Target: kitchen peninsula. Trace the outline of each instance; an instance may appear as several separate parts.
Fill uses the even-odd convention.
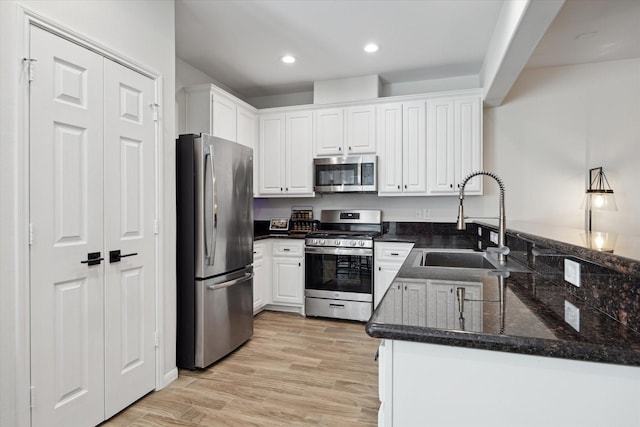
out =
[[[496,229],[486,224],[470,225],[466,236],[442,236],[430,229],[426,236],[399,223],[387,227],[396,230],[381,237],[381,241],[415,241],[415,246],[365,328],[370,336],[383,338],[379,353],[381,405],[379,415],[380,426],[434,425],[443,426],[497,426],[565,426],[640,425],[640,412],[636,400],[640,387],[639,261],[592,250],[569,240],[561,241],[535,235],[526,224],[518,224],[525,232],[508,228],[507,244],[511,249],[510,262],[520,264],[520,268],[504,271],[492,269],[463,269],[421,266],[425,253],[436,248],[458,249],[485,248],[490,244],[490,232]],[[564,259],[579,263],[581,271],[581,288],[564,281]],[[552,237],[574,235],[569,232],[537,229]]]

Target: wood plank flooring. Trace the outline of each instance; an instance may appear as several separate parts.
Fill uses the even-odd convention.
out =
[[[253,338],[232,354],[205,370],[192,371],[180,370],[178,379],[164,389],[148,395],[102,425],[106,427],[142,426],[377,426],[378,394],[378,369],[374,358],[380,341],[367,336],[362,323],[302,317],[294,314],[265,311],[256,316]]]

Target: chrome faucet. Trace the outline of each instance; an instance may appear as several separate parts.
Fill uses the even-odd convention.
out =
[[[499,220],[498,243],[498,248],[487,248],[487,252],[498,252],[498,259],[500,263],[505,263],[506,257],[510,250],[505,244],[505,232],[506,228],[505,211],[504,196],[505,188],[503,182],[498,176],[491,172],[483,171],[479,171],[471,173],[464,178],[460,186],[459,197],[460,202],[458,210],[457,227],[458,230],[465,230],[466,226],[464,216],[463,199],[464,201],[464,189],[468,181],[472,178],[479,175],[486,175],[496,180],[500,188],[499,207]]]

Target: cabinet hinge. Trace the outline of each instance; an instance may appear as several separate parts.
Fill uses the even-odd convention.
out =
[[[28,78],[28,82],[32,82],[34,79],[34,63],[37,62],[37,59],[31,58],[25,58],[27,57],[23,58],[23,62],[26,66],[26,69]]]
[[[154,121],[158,121],[159,119],[159,104],[155,103],[151,103],[153,104],[149,104],[149,106],[152,110],[153,114],[153,119]]]
[[[32,245],[33,241],[33,227],[32,223],[29,223],[28,228],[28,244],[31,245]]]
[[[154,234],[159,234],[159,223],[158,219],[154,219],[153,230],[154,228]]]
[[[154,335],[154,347],[159,347],[159,336],[158,332],[155,332]]]
[[[30,386],[30,408],[34,408],[35,406],[35,388],[34,386]]]

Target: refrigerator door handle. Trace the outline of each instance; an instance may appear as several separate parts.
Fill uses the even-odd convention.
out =
[[[245,273],[242,277],[228,281],[213,285],[208,285],[207,288],[209,290],[216,290],[224,288],[233,286],[247,281],[253,278],[255,274],[251,273]]]
[[[213,265],[215,256],[215,239],[217,224],[217,200],[215,188],[215,173],[213,165],[213,157],[211,152],[207,152],[205,155],[205,175],[204,179],[205,183],[205,227],[204,233],[205,245],[205,255],[208,265]],[[212,205],[206,202],[210,200],[207,195],[211,194]],[[210,179],[208,179],[208,174],[212,175]]]

